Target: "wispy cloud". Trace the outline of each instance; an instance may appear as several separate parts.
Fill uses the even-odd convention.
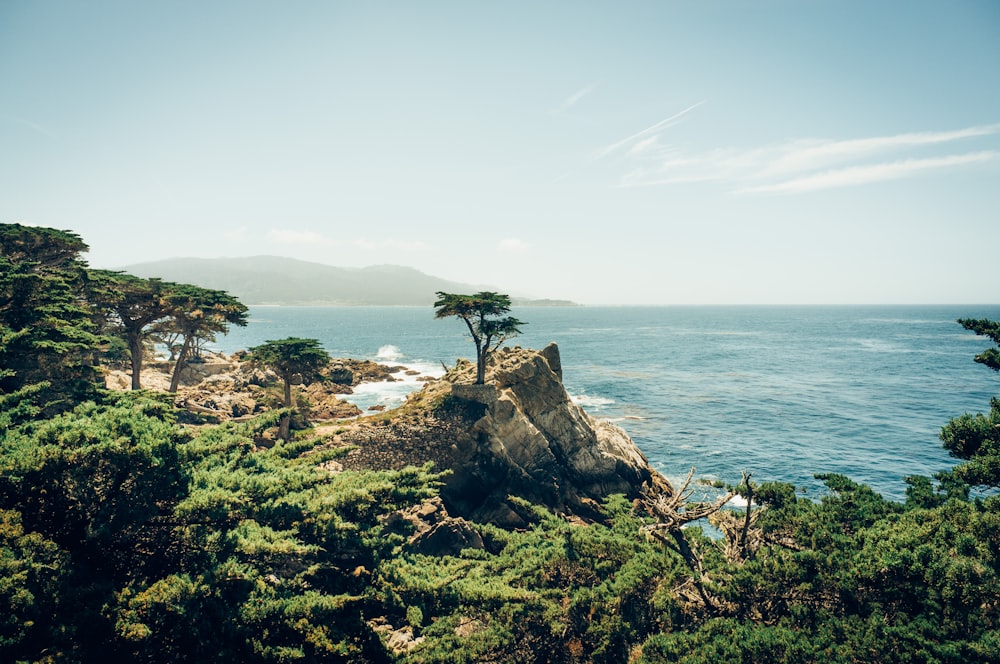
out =
[[[686,153],[676,148],[633,136],[627,155],[633,162],[632,169],[620,176],[619,186],[652,186],[685,183],[718,181],[730,185],[732,193],[797,193],[904,178],[928,171],[937,171],[1000,159],[1000,152],[991,148],[948,154],[920,154],[957,143],[1000,134],[1000,124],[989,124],[950,131],[901,133],[893,135],[841,140],[817,139],[797,140],[749,148],[721,148],[699,153]]]
[[[592,93],[597,88],[596,84],[591,84],[583,88],[582,88],[566,98],[554,109],[552,111],[553,114],[557,114],[562,113],[570,109],[585,97]]]
[[[498,243],[498,250],[505,253],[524,253],[529,251],[531,247],[529,243],[517,238],[505,238]]]
[[[702,100],[638,132],[604,147],[595,152],[593,157],[596,161],[628,146],[634,147],[638,142],[648,142],[656,134],[676,124],[684,116],[703,104],[707,100]]]
[[[941,169],[994,160],[1000,157],[1000,151],[982,151],[973,153],[917,159],[911,159],[831,170],[796,178],[773,184],[758,185],[737,190],[737,193],[793,193],[856,185],[903,178],[924,171],[935,169]]]

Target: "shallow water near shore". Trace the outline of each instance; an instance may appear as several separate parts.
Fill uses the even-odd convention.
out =
[[[815,473],[843,473],[893,499],[903,499],[905,475],[930,475],[955,463],[941,447],[937,435],[949,419],[966,412],[987,412],[990,396],[1000,393],[1000,376],[971,359],[991,343],[956,324],[959,317],[1000,319],[1000,305],[951,305],[947,306],[531,307],[511,312],[528,323],[513,344],[539,349],[553,340],[560,345],[566,389],[591,415],[612,420],[624,428],[658,470],[676,483],[694,466],[698,477],[737,483],[744,468],[757,480],[786,480],[815,496],[821,489]],[[331,356],[367,359],[408,366],[423,375],[439,375],[459,357],[472,358],[474,349],[459,320],[436,320],[430,307],[250,307],[250,324],[219,339],[214,348],[228,353],[273,339],[294,336],[319,339]],[[400,382],[365,386],[353,399],[363,408],[401,403],[406,393],[420,386],[414,375]]]

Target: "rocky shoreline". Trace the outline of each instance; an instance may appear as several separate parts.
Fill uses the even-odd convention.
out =
[[[357,406],[341,398],[363,382],[399,380],[406,367],[382,365],[368,360],[335,359],[326,369],[323,380],[295,388],[304,418],[299,425],[311,428],[319,446],[344,449],[344,455],[326,465],[329,471],[398,469],[432,463],[435,470],[446,471],[440,493],[449,514],[508,527],[521,527],[527,523],[513,495],[568,517],[589,521],[601,518],[600,501],[610,494],[621,493],[633,500],[650,493],[672,493],[669,483],[649,465],[647,459],[623,430],[609,422],[593,418],[571,400],[562,383],[562,370],[558,347],[553,343],[541,351],[506,347],[495,354],[484,385],[474,386],[475,366],[462,359],[441,378],[421,377],[422,388],[408,395],[405,404],[385,412],[365,415]],[[276,376],[243,362],[244,353],[214,357],[188,365],[174,403],[209,422],[245,421],[280,405],[275,396]],[[151,363],[142,376],[144,388],[165,391],[169,383],[169,363]],[[130,375],[115,370],[107,375],[108,388],[128,389]],[[259,446],[274,445],[273,435],[256,439]]]

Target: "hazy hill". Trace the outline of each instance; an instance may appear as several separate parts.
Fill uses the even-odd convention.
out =
[[[257,256],[238,258],[177,258],[124,266],[122,270],[140,277],[158,277],[168,281],[188,283],[229,292],[246,304],[317,305],[404,305],[431,306],[437,291],[467,293],[495,289],[451,281],[428,275],[410,267],[384,265],[361,268],[345,268],[275,256]],[[545,304],[570,304],[558,301],[545,301]],[[517,304],[530,304],[530,301],[519,300]]]

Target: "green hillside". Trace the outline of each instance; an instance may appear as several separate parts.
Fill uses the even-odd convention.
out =
[[[406,305],[431,306],[437,291],[458,292],[472,292],[484,288],[438,278],[408,267],[384,265],[361,268],[345,268],[274,256],[206,259],[202,258],[177,258],[125,266],[124,271],[142,277],[159,277],[169,281],[188,283],[229,292],[246,304],[319,305]]]

